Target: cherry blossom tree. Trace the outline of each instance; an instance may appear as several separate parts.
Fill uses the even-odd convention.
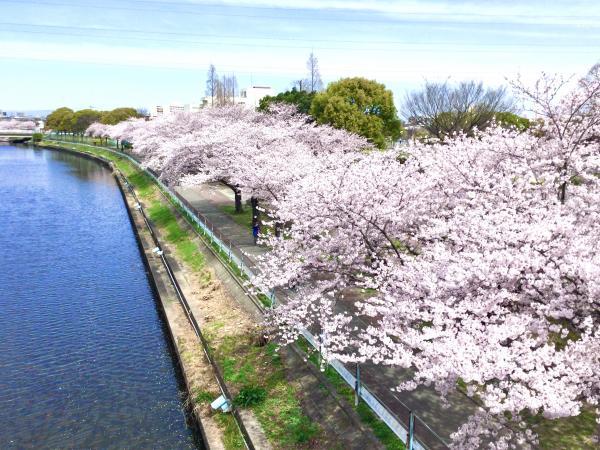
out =
[[[197,184],[209,181],[220,181],[231,187],[236,195],[236,206],[241,209],[241,196],[243,192],[255,199],[270,202],[285,194],[285,190],[295,180],[312,170],[316,155],[334,152],[350,152],[371,147],[364,138],[327,126],[316,126],[306,115],[300,114],[292,106],[274,105],[269,113],[258,112],[238,106],[206,109],[199,113],[165,116],[149,122],[128,122],[127,139],[134,143],[134,153],[141,158],[146,166],[160,174],[163,180],[169,183]],[[112,136],[123,137],[123,133],[112,132]],[[252,203],[257,209],[258,200]],[[255,209],[253,216],[259,215]]]
[[[37,126],[35,122],[30,120],[19,120],[12,119],[8,120],[0,121],[0,130],[34,130]]]
[[[440,145],[416,143],[406,153],[368,154],[362,158],[336,159],[336,164],[308,175],[288,188],[288,195],[274,206],[278,219],[292,224],[283,239],[269,238],[272,253],[262,261],[262,275],[255,281],[266,289],[293,285],[300,295],[273,310],[272,319],[284,341],[293,341],[303,327],[315,331],[327,356],[345,361],[368,361],[413,369],[414,378],[398,387],[410,390],[421,384],[433,384],[444,396],[462,380],[486,408],[455,434],[457,447],[476,447],[491,439],[502,449],[524,439],[533,441],[520,419],[538,413],[549,419],[578,415],[586,404],[597,408],[600,397],[600,247],[600,150],[600,79],[595,69],[570,93],[560,96],[564,84],[547,76],[532,89],[519,85],[515,86],[544,120],[540,128],[524,133],[494,127],[473,137],[457,136]],[[509,412],[511,428],[501,426]]]
[[[109,136],[109,133],[112,126],[103,124],[99,122],[94,122],[87,128],[84,134],[87,136],[91,137],[104,138]]]
[[[457,448],[505,448],[536,443],[524,420],[532,414],[551,419],[578,415],[584,407],[599,408],[600,392],[600,76],[597,67],[565,94],[569,84],[545,75],[532,89],[517,82],[513,86],[541,120],[526,132],[493,126],[472,136],[456,135],[436,144],[416,142],[401,151],[373,151],[362,138],[325,126],[317,126],[290,108],[278,106],[269,114],[236,107],[226,107],[132,123],[121,130],[99,130],[132,141],[136,155],[169,184],[219,181],[266,204],[276,224],[287,224],[282,236],[264,236],[270,251],[261,261],[261,271],[254,281],[260,289],[290,288],[294,293],[272,311],[269,318],[283,342],[292,342],[304,328],[313,331],[325,357],[410,368],[414,376],[397,389],[413,389],[422,384],[434,386],[444,397],[461,382],[483,407],[454,436]]]

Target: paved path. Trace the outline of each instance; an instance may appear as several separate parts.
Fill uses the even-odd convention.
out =
[[[361,368],[361,378],[370,391],[378,396],[396,415],[403,423],[408,424],[408,413],[410,409],[436,433],[430,432],[418,419],[415,424],[415,432],[418,439],[431,448],[445,448],[435,435],[440,436],[445,442],[450,442],[450,435],[477,409],[475,403],[465,395],[457,391],[449,396],[449,407],[444,407],[438,393],[432,388],[422,387],[410,392],[396,392],[392,389],[409,376],[409,371],[402,368],[364,364]],[[266,248],[254,245],[251,230],[235,222],[221,207],[233,205],[233,192],[225,186],[215,183],[210,183],[197,187],[177,187],[177,192],[181,195],[195,208],[208,218],[215,228],[242,251],[233,251],[239,256],[243,252],[246,261],[253,265],[253,259],[258,255],[266,253]],[[352,373],[354,368],[347,367]]]
[[[234,244],[241,252],[236,251],[237,256],[242,258],[250,269],[255,269],[255,263],[253,257],[267,252],[266,248],[255,245],[251,228],[247,229],[233,220],[231,216],[224,212],[222,206],[232,206],[234,202],[233,192],[228,188],[218,183],[208,183],[198,187],[179,187],[174,189],[183,197],[196,209],[202,213],[221,235]],[[251,208],[248,204],[245,208]]]
[[[323,435],[320,439],[319,444],[333,450],[337,449],[360,450],[383,450],[383,447],[371,430],[362,423],[357,413],[347,405],[345,401],[334,394],[334,388],[326,389],[323,384],[327,382],[323,375],[309,363],[305,361],[302,355],[288,347],[281,349],[282,360],[285,367],[288,380],[301,386],[299,390],[299,397],[304,411],[314,422],[319,424],[323,430]],[[213,269],[229,294],[236,299],[237,303],[259,323],[263,319],[242,289],[208,249],[201,247],[208,266]],[[223,229],[235,233],[244,229],[234,222],[227,216],[222,217],[223,222],[219,221],[220,209],[215,205],[207,205],[203,212],[209,219],[219,223]],[[252,237],[243,236],[242,231],[238,237],[241,242],[248,241],[244,246],[260,252],[265,250],[254,246]],[[201,317],[202,313],[195,302],[192,295],[188,295],[190,305],[196,317]],[[172,261],[173,265],[177,266],[176,261]],[[239,228],[231,227],[232,223]]]

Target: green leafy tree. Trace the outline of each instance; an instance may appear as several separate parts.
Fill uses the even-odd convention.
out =
[[[315,96],[315,92],[298,91],[295,87],[292,90],[281,93],[275,96],[265,96],[260,100],[258,110],[263,111],[267,111],[270,105],[276,103],[287,103],[295,105],[298,109],[298,111],[307,114],[309,114],[312,102]]]
[[[519,131],[525,131],[531,127],[531,122],[529,119],[520,116],[511,112],[501,112],[495,114],[495,121],[503,127],[508,128],[514,128]]]
[[[380,148],[384,148],[388,145],[402,136],[404,131],[401,121],[397,118],[397,111],[393,102],[393,93],[382,84],[372,80],[357,77],[342,79],[336,82],[330,83],[324,92],[317,93],[311,104],[310,113],[320,125],[324,123],[356,133],[365,137]]]
[[[122,107],[120,108],[116,108],[111,111],[107,111],[103,112],[101,117],[100,122],[107,125],[114,125],[130,118],[136,118],[140,116],[138,112],[135,108],[127,107]]]
[[[71,131],[73,121],[73,117],[74,113],[72,109],[66,107],[62,107],[57,109],[51,113],[47,116],[45,126],[46,128],[61,132],[67,132]]]
[[[102,113],[98,111],[90,109],[86,109],[75,112],[72,116],[72,122],[71,131],[75,133],[83,134],[88,127],[93,123],[99,121]]]

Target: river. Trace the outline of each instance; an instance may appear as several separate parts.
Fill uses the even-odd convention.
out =
[[[93,161],[54,151],[0,145],[0,449],[43,448],[199,448],[198,436],[186,423],[183,384],[153,292],[149,283],[122,197],[111,173]]]

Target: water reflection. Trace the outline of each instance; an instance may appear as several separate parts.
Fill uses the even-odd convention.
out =
[[[156,306],[118,188],[110,172],[92,161],[57,152],[0,146],[0,339],[0,448],[197,448],[197,438],[187,425],[182,405],[182,387]]]

